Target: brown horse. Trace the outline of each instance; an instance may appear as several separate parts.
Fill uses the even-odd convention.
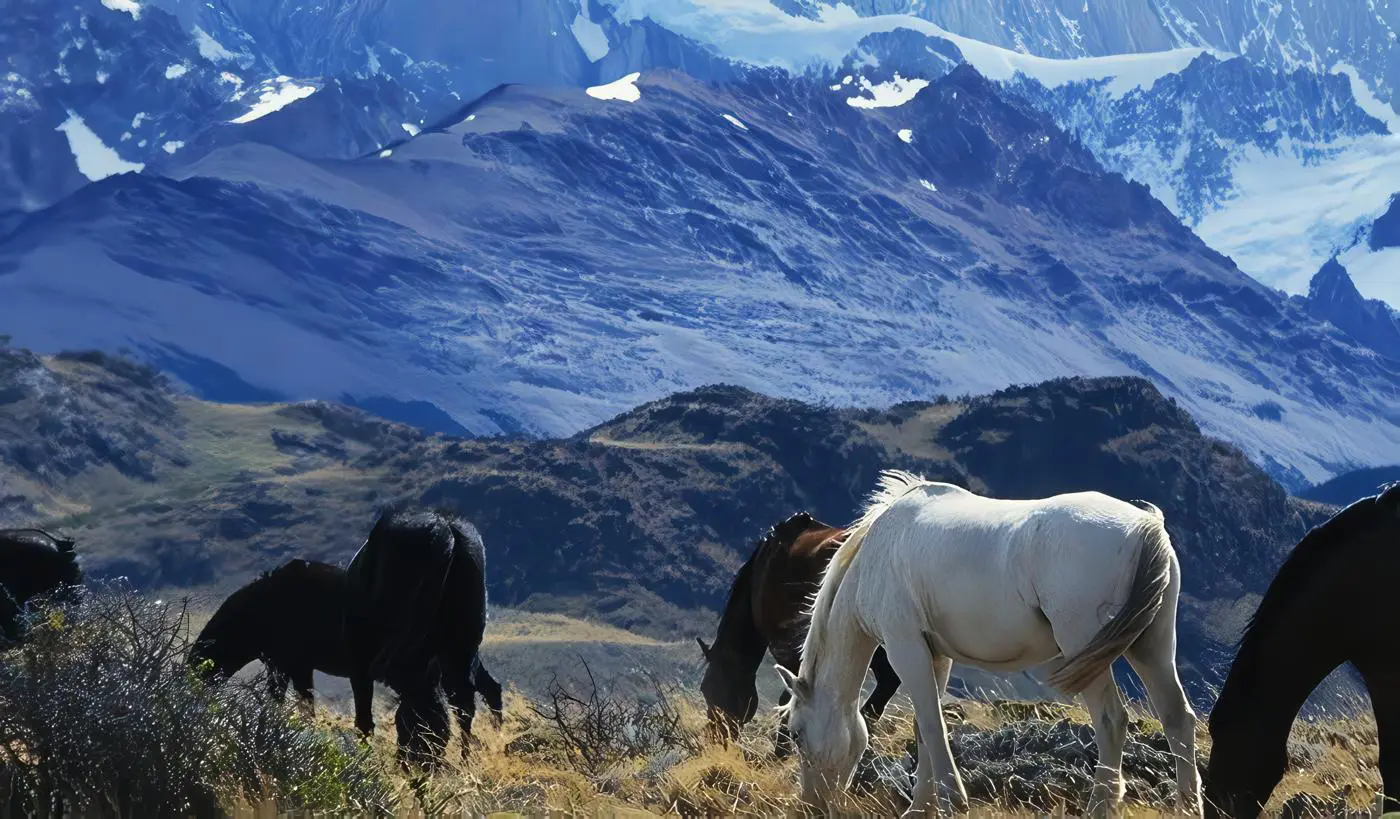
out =
[[[845,530],[825,525],[802,511],[772,528],[756,547],[748,561],[741,567],[732,586],[712,647],[697,637],[707,665],[701,686],[712,725],[732,738],[757,710],[756,674],[766,651],[770,651],[777,663],[796,673],[807,628],[809,604]],[[882,647],[875,652],[870,665],[877,685],[861,711],[868,720],[878,719],[900,683]],[[786,755],[792,749],[784,727],[780,727],[777,744],[778,755]],[[778,704],[786,704],[791,695],[784,690]]]
[[[1395,635],[1400,633],[1400,610],[1391,597],[1400,586],[1400,485],[1392,485],[1377,497],[1360,499],[1308,533],[1292,552],[1273,579],[1249,625],[1209,720],[1212,748],[1205,788],[1206,816],[1257,817],[1286,770],[1286,742],[1294,720],[1311,692],[1336,668],[1350,661],[1368,688],[1378,729],[1380,773],[1384,782],[1385,811],[1400,810],[1400,653],[1396,652]]]

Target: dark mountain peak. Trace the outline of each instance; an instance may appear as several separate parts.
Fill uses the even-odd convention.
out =
[[[1344,332],[1357,342],[1388,358],[1400,361],[1400,324],[1394,311],[1381,300],[1364,298],[1339,260],[1334,256],[1325,263],[1311,281],[1305,302],[1308,312],[1315,317],[1328,322]]]
[[[1200,430],[1194,419],[1171,398],[1167,397],[1149,379],[1138,376],[1119,376],[1097,377],[1074,376],[1054,379],[1035,385],[1015,385],[970,401],[968,412],[977,424],[984,424],[1007,408],[1014,407],[1019,411],[1033,405],[1052,412],[1059,408],[1080,408],[1090,406],[1111,406],[1115,407],[1113,427],[1104,429],[1105,439],[1123,434],[1129,430],[1157,426],[1199,435]]]
[[[1346,269],[1334,254],[1319,270],[1310,281],[1308,298],[1313,301],[1342,306],[1355,306],[1364,301]]]

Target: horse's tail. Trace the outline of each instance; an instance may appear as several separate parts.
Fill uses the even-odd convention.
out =
[[[1173,551],[1161,511],[1154,506],[1136,528],[1140,543],[1134,575],[1127,598],[1119,612],[1099,630],[1084,648],[1061,668],[1047,677],[1050,684],[1065,693],[1073,695],[1082,691],[1121,656],[1153,621],[1161,608],[1172,574]]]
[[[805,660],[811,648],[820,642],[823,625],[839,587],[874,522],[898,500],[911,491],[930,482],[920,476],[900,470],[885,470],[880,475],[877,489],[871,495],[861,516],[848,530],[843,541],[834,554],[824,573],[810,612],[810,622],[802,653]]]

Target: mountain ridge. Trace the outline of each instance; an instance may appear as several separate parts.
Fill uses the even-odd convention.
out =
[[[26,218],[0,242],[0,315],[20,343],[50,351],[67,347],[133,348],[150,360],[211,361],[220,385],[230,371],[260,395],[426,401],[478,435],[503,430],[565,435],[665,391],[717,380],[771,384],[788,395],[848,403],[889,403],[939,392],[977,392],[1058,375],[1139,372],[1185,401],[1214,434],[1227,435],[1296,486],[1400,446],[1400,434],[1385,414],[1400,375],[1391,364],[1347,351],[1345,336],[1311,319],[1206,246],[1141,186],[1108,171],[1045,116],[962,66],[894,107],[860,108],[816,78],[798,84],[779,71],[754,72],[742,83],[707,84],[667,71],[641,77],[638,102],[593,99],[579,90],[508,86],[451,127],[425,131],[362,161],[313,161],[245,142],[170,167],[171,179],[125,174],[90,186],[59,206]],[[1350,396],[1329,385],[1339,359],[1369,381]],[[182,306],[134,320],[162,304]],[[790,354],[804,348],[812,367]]]

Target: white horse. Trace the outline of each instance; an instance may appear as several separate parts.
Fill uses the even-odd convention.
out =
[[[968,798],[950,751],[940,701],[954,662],[1007,673],[1049,663],[1049,682],[1067,694],[1081,693],[1092,716],[1099,761],[1089,810],[1098,817],[1118,808],[1125,790],[1120,768],[1128,723],[1125,707],[1110,666],[1124,654],[1143,682],[1162,723],[1177,764],[1178,808],[1189,815],[1200,815],[1200,785],[1195,756],[1195,718],[1177,675],[1175,620],[1181,573],[1158,508],[1146,503],[1147,510],[1093,491],[1033,500],[992,499],[903,472],[889,471],[833,558],[816,595],[798,674],[776,667],[792,696],[787,707],[789,728],[800,753],[804,802],[824,810],[848,784],[868,743],[867,727],[858,712],[861,683],[874,651],[881,643],[915,706],[919,748],[910,816],[951,803],[953,810],[966,810]]]

